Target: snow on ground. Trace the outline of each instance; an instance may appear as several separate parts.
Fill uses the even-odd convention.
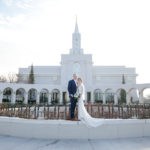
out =
[[[41,118],[35,119],[30,119],[15,117],[1,116],[0,115],[0,119],[9,119],[13,120],[17,119],[24,120],[45,120],[43,118],[39,119]],[[129,118],[130,119],[122,119],[118,118],[112,119],[103,118],[99,118],[99,119],[107,121],[114,121],[118,120],[116,121],[121,120],[141,120],[139,119],[135,119],[137,118],[133,119]],[[63,119],[57,119],[58,121],[62,120],[63,121],[67,121]],[[98,119],[97,117],[96,119]],[[51,119],[50,118],[50,120],[51,120]],[[56,119],[55,118],[55,120],[56,120]]]
[[[24,138],[20,138],[5,136],[0,136],[0,150],[43,150],[150,150],[150,137],[136,138],[119,139],[107,140],[56,140],[58,139],[52,140],[36,139]]]

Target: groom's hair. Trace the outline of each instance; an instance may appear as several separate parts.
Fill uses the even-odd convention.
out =
[[[76,76],[77,78],[77,74],[75,73],[74,72],[73,77]]]

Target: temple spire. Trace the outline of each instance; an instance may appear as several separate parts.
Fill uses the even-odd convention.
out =
[[[77,17],[76,15],[76,20],[75,29],[74,33],[79,33],[77,21]]]
[[[77,17],[76,16],[75,28],[74,33],[72,35],[72,48],[70,50],[70,54],[75,54],[79,55],[83,54],[83,49],[81,47],[81,36],[78,29]]]

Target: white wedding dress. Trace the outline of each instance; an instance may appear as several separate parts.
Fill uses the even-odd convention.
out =
[[[78,89],[77,90],[78,94],[80,94],[81,95],[78,101],[78,119],[86,125],[86,126],[91,127],[96,127],[100,126],[105,123],[108,122],[112,122],[112,121],[114,122],[118,120],[124,120],[122,119],[107,119],[101,118],[103,119],[98,118],[94,118],[90,116],[86,109],[84,105],[84,102],[83,102],[85,99],[85,90],[83,82],[81,85],[78,85]],[[128,120],[130,120],[129,118]]]
[[[78,86],[78,91],[81,96],[80,97],[78,101],[78,119],[82,122],[89,127],[97,127],[103,124],[104,123],[104,119],[100,119],[91,117],[87,111],[84,105],[83,99],[84,101],[85,97],[85,91],[83,83]]]

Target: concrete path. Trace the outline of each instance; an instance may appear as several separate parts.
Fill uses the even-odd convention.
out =
[[[0,150],[150,150],[150,137],[136,138],[119,139],[107,140],[49,140],[24,138],[20,138],[5,136],[0,136]]]

